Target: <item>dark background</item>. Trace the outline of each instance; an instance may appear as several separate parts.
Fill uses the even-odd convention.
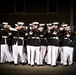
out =
[[[75,4],[76,3],[72,0],[67,1],[69,0],[0,0],[0,4],[1,2],[0,7],[1,7],[0,12],[0,18],[1,16],[0,20],[1,22],[3,21],[7,21],[11,24],[13,24],[19,21],[24,21],[26,25],[27,24],[28,24],[33,21],[39,21],[41,23],[43,22],[46,23],[48,22],[59,21],[61,25],[62,22],[65,22],[69,24],[71,24],[71,14],[72,10],[71,12],[72,1],[74,5]],[[74,12],[76,12],[75,9],[76,7],[74,6],[73,9],[74,9],[73,12],[74,10],[73,15],[74,17],[73,18],[74,20],[73,25],[75,25],[75,17],[76,19],[75,15],[76,16]]]

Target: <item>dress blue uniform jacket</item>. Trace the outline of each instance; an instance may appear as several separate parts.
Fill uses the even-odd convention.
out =
[[[46,35],[46,31],[42,31],[41,33],[40,31],[40,45],[43,46],[47,46],[47,45],[46,41],[47,43]]]
[[[12,34],[13,38],[12,41],[12,45],[16,44],[17,41],[18,43],[18,45],[22,45],[24,40],[24,35],[24,30],[20,30],[16,31],[13,31]],[[23,39],[18,38],[21,37],[23,38]],[[15,38],[14,39],[14,37],[15,37]]]
[[[57,34],[53,34],[53,32],[56,30],[52,30],[48,33],[47,31],[47,45],[55,46],[59,46],[59,39],[55,39],[52,37],[59,37],[58,34],[57,32]]]
[[[6,44],[8,44],[8,37],[8,32],[4,30],[0,30],[0,37],[1,37],[0,42],[1,44],[5,44],[5,39],[6,39]],[[1,36],[6,36],[7,38],[4,38]]]
[[[30,41],[30,44],[31,46],[40,46],[40,32],[38,30],[33,30],[33,33],[31,37],[31,41]],[[39,37],[37,38],[37,37]],[[33,38],[34,37],[34,38]],[[39,39],[38,39],[39,38]]]

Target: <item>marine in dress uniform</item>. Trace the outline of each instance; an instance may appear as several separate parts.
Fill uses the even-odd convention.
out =
[[[9,62],[7,63],[11,63],[13,60],[13,59],[9,51],[8,42],[8,37],[10,36],[9,33],[9,27],[8,22],[3,22],[3,26],[2,26],[1,30],[0,34],[1,32],[1,43],[0,41],[1,45],[1,59],[0,63],[4,63],[5,61],[5,60]]]
[[[60,28],[59,29],[59,37],[60,43],[59,47],[60,57],[60,64],[62,65],[64,60],[63,57],[64,59],[63,54],[63,45],[64,47],[63,42],[63,38],[64,38],[66,34],[66,30],[65,30],[68,25],[69,24],[62,24]]]
[[[71,35],[69,31],[71,29],[67,28],[69,27],[68,24],[64,24],[63,27],[64,25],[64,29],[62,35],[63,39],[62,37],[62,50],[63,48],[62,52],[63,50],[62,54],[63,52],[62,57],[62,61],[63,59],[62,64],[65,66],[69,64],[70,66],[72,63],[72,58],[71,57],[73,56],[71,56],[73,52],[73,49],[69,47],[72,46],[71,42],[73,41],[70,39]],[[65,26],[66,26],[66,27],[65,28]],[[68,62],[67,63],[67,61],[68,61]]]
[[[53,32],[53,34],[55,36],[55,40],[54,40],[56,44],[54,44],[55,48],[56,51],[55,51],[55,54],[56,54],[56,59],[55,59],[55,62],[56,63],[55,66],[57,65],[58,57],[59,56],[59,26],[58,26],[59,25],[59,22],[53,22],[54,28],[55,31]],[[52,66],[54,66],[53,64]],[[54,33],[55,32],[55,33]]]
[[[35,22],[31,23],[33,24],[33,30],[32,31],[33,33],[31,37],[31,43],[30,41],[31,45],[31,67],[32,65],[33,67],[35,62],[38,66],[39,65],[39,61],[40,49],[40,37],[38,29],[39,22]]]
[[[15,30],[16,31],[12,31],[12,37],[13,35],[12,43],[13,57],[14,61],[14,65],[17,65],[19,63],[18,60],[18,55],[19,55],[21,59],[21,63],[24,64],[25,64],[24,51],[23,53],[24,43],[24,26],[23,28],[24,22],[17,22],[19,23],[15,24],[16,25]]]
[[[48,55],[48,60],[49,60],[48,64],[51,64],[52,67],[56,66],[58,54],[59,41],[58,32],[59,32],[58,27],[59,22],[53,22],[53,27],[50,32],[50,34],[48,31],[48,39],[47,37],[48,48],[47,46],[48,52],[47,51]],[[50,41],[49,42],[49,40],[50,40]],[[49,44],[50,44],[50,45],[49,46]]]
[[[61,25],[59,29],[59,49],[60,59],[60,63],[62,66],[63,60],[63,51],[62,46],[63,48],[62,43],[63,33],[65,32],[64,29],[63,25]]]
[[[31,40],[31,36],[33,33],[32,34],[33,25],[34,24],[30,23],[28,28],[25,33],[25,34],[27,37],[27,41],[26,46],[27,44],[26,48],[27,46],[27,60],[29,66],[31,63],[31,42],[30,44]]]
[[[52,23],[47,23],[47,33],[46,31],[47,36],[46,34],[47,40],[47,53],[45,58],[45,62],[49,65],[51,65],[51,45],[52,47],[51,42],[51,29],[53,28]]]
[[[71,65],[73,64],[73,57],[74,53],[73,55],[74,51],[74,45],[75,37],[72,30],[70,26],[68,26],[67,31],[68,32],[67,35],[69,38],[70,46],[69,46],[68,59],[68,64]]]
[[[44,23],[40,24],[39,24],[40,36],[40,65],[43,65],[45,61],[43,60],[45,60],[46,50],[46,40],[47,42],[46,37],[46,28],[45,30],[46,27]]]

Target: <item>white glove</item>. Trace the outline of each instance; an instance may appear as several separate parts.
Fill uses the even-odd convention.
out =
[[[29,34],[32,35],[33,33],[34,32],[30,31]]]
[[[67,33],[67,37],[70,37],[69,33],[68,35]]]
[[[25,33],[25,36],[29,35],[27,34],[29,33]]]
[[[53,34],[57,34],[58,33],[54,31]]]

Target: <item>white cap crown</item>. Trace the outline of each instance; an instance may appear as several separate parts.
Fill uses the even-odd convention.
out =
[[[58,25],[60,23],[58,22],[53,22],[54,25]]]
[[[39,22],[34,22],[31,24],[36,25],[37,24],[38,26]]]
[[[25,23],[23,22],[17,22],[18,25],[23,25]]]
[[[8,22],[2,22],[2,24],[7,25],[8,25]]]
[[[47,23],[47,26],[52,26],[52,23]]]

